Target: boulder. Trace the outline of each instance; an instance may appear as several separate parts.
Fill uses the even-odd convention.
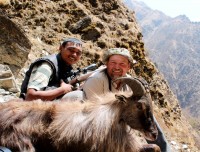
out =
[[[7,15],[2,12],[0,8],[0,11],[0,54],[1,54],[0,59],[0,64],[4,64],[9,65],[9,66],[15,76],[19,70],[23,67],[28,57],[29,52],[31,48],[31,43],[21,28],[15,23],[7,17]]]

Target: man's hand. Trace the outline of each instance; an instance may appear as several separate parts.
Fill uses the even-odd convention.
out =
[[[61,82],[60,86],[64,91],[64,93],[67,93],[72,91],[73,86],[70,84],[66,84],[62,79]]]

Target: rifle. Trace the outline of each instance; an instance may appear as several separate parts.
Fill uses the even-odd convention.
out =
[[[65,83],[68,83],[74,86],[73,90],[75,90],[80,86],[80,82],[85,81],[91,74],[95,72],[98,66],[96,64],[92,64],[88,66],[81,69],[82,68],[77,68],[77,70],[73,70],[68,73],[67,72],[67,76],[64,80]]]

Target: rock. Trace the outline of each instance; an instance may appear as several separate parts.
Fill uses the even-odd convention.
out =
[[[70,26],[69,29],[72,33],[76,33],[81,32],[81,31],[89,26],[90,26],[91,22],[91,17],[87,16],[83,18],[73,25]]]
[[[182,149],[186,150],[187,148],[188,150],[188,146],[185,144],[183,144],[182,147]]]
[[[1,55],[0,60],[0,64],[5,64],[10,65],[11,70],[15,73],[15,72],[19,71],[26,61],[28,56],[28,54],[31,48],[31,44],[29,40],[20,27],[18,26],[5,15],[1,9],[0,10],[0,45],[0,53]]]
[[[4,65],[0,64],[0,87],[8,91],[13,92],[19,92],[19,89],[16,83],[16,81],[14,76],[8,65]]]
[[[1,7],[5,7],[9,5],[10,5],[10,0],[1,0],[0,3],[0,7],[3,6]]]

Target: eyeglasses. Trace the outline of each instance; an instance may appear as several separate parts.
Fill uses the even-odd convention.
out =
[[[81,43],[71,42],[73,41],[68,41],[67,43],[69,48],[70,47],[82,47],[82,44]]]

